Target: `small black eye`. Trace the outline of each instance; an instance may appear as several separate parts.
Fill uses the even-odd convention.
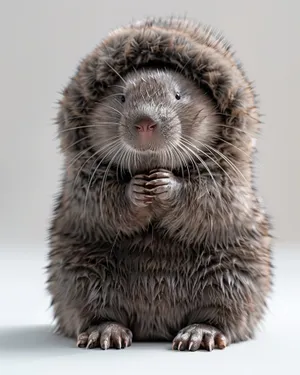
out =
[[[124,103],[125,101],[125,96],[123,94],[121,97],[121,102]]]
[[[179,92],[177,92],[175,96],[176,100],[180,100],[181,98],[181,96]]]

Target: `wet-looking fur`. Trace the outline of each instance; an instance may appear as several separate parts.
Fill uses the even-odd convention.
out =
[[[62,151],[65,158],[61,188],[55,204],[50,230],[49,276],[48,285],[59,330],[65,335],[76,338],[79,347],[127,347],[134,340],[173,340],[173,348],[184,350],[223,348],[231,343],[252,338],[264,315],[272,282],[270,224],[254,188],[252,162],[256,135],[260,123],[253,89],[227,43],[209,29],[187,20],[173,19],[151,19],[115,31],[81,62],[76,73],[64,90],[57,119]]]

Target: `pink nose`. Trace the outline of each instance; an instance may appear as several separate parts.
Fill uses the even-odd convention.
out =
[[[154,130],[157,126],[157,125],[154,121],[149,118],[145,118],[145,119],[140,120],[135,126],[138,132],[150,132],[154,131]]]

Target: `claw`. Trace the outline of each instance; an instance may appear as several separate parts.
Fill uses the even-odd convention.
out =
[[[181,340],[178,346],[178,350],[179,352],[182,345],[182,343]]]
[[[93,343],[93,340],[89,340],[88,345],[87,343],[86,349],[90,349]]]
[[[121,339],[119,336],[118,343],[118,349],[121,349],[122,347]]]
[[[103,349],[106,350],[108,349],[108,340],[105,340],[103,343]]]
[[[194,343],[192,340],[189,345],[188,351],[189,350],[190,352],[192,348]]]

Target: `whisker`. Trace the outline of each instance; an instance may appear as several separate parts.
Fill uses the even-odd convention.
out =
[[[258,123],[262,123],[261,120],[256,118],[252,116],[248,113],[244,112],[243,114],[246,116],[247,116]],[[220,112],[216,112],[213,114],[217,115],[222,116],[229,118],[233,116],[230,114],[228,114]],[[255,107],[254,107],[250,108],[247,109],[250,110],[255,109]],[[261,118],[261,113],[260,116]]]
[[[70,168],[76,160],[77,160],[83,155],[89,151],[89,150],[93,148],[93,145],[90,146],[84,150],[77,153],[73,159],[72,157],[72,160],[65,166],[68,168]]]
[[[62,148],[61,146],[61,151],[64,152],[71,148],[75,145],[90,137],[89,135],[87,136],[86,136],[80,139],[75,142],[74,142],[70,145],[68,147]]]
[[[121,93],[114,93],[103,97],[99,100],[94,100],[93,103],[96,104],[101,104],[102,102],[107,100],[108,98],[116,96],[120,96],[123,95],[123,92],[119,92]],[[77,115],[73,114],[72,116],[68,116],[69,119],[76,119],[81,118],[84,116],[80,114]],[[86,106],[85,109],[89,111],[90,111],[94,110],[96,106],[95,105],[91,107]],[[57,109],[61,108],[61,106],[62,105],[58,104]],[[55,122],[56,116],[53,119]],[[121,86],[123,89],[125,88]],[[70,97],[71,99],[71,96]]]
[[[181,69],[179,73],[182,73],[191,60],[193,58],[189,58],[186,62]]]
[[[125,155],[127,151],[125,147],[124,150],[122,146],[123,151],[120,159],[118,165],[117,170],[117,174],[120,167],[120,174],[123,175],[124,173],[124,162],[123,162]]]
[[[105,158],[116,150],[115,149],[114,147],[113,149],[111,149],[105,154],[97,165],[90,179],[88,184],[85,198],[84,207],[84,211],[85,213],[87,202],[89,189],[90,189],[92,182],[93,179],[97,171]],[[116,145],[117,144],[120,142],[116,141]],[[111,147],[111,143],[109,146]]]
[[[188,144],[185,139],[182,139],[183,143],[188,150],[198,159],[205,168],[211,177],[218,193],[221,200],[221,195],[219,187],[214,177],[207,164],[197,153],[190,149]]]
[[[196,141],[201,144],[204,147],[216,153],[228,163],[236,173],[240,174],[240,175],[245,181],[248,185],[248,181],[236,165],[227,157],[224,154],[217,150],[213,147],[203,143],[198,140]]]
[[[117,85],[113,84],[115,85],[111,85],[108,87],[118,87],[124,89],[125,89],[125,86]]]
[[[129,153],[128,154],[129,158],[128,167],[129,172],[132,177],[132,172],[131,168],[132,162],[131,161],[133,153],[131,152]]]
[[[248,135],[252,138],[253,137],[257,134],[257,131],[253,131],[253,133],[248,132],[247,130],[241,129],[237,127],[230,125],[229,125],[222,123],[218,123],[215,125],[222,127],[230,128],[242,133],[244,133]],[[212,112],[214,113],[207,112],[202,114],[206,117],[205,118],[215,117],[219,115],[226,116],[230,117],[232,115],[222,113],[220,112]]]
[[[190,155],[189,155],[181,144],[178,144],[178,146],[183,154],[182,158],[183,158],[184,161],[184,156],[185,154],[194,166],[196,168],[198,176],[199,182],[200,185],[201,178],[201,174],[199,168],[197,164]],[[188,181],[191,182],[191,176],[188,164],[186,161],[187,167],[188,177]]]
[[[109,147],[113,146],[119,141],[119,137],[117,136],[113,136],[106,140],[106,142],[110,142],[108,143],[107,143],[98,150],[97,149],[97,153],[98,155],[99,151],[101,152],[105,150]],[[97,161],[95,160],[91,166],[91,171],[93,168],[93,167]],[[90,159],[89,157],[88,161]],[[93,158],[93,155],[92,156]]]
[[[104,101],[108,99],[109,98],[117,96],[119,96],[123,95],[123,92],[119,92],[121,93],[116,93],[106,96],[99,100],[95,101],[95,103],[100,104]]]
[[[100,123],[87,125],[74,127],[66,129],[60,130],[59,133],[64,133],[73,130],[89,128],[94,128],[101,127],[103,125],[119,125],[119,123],[112,122],[109,122],[105,123]],[[58,136],[59,138],[59,135]]]
[[[121,152],[121,148],[119,148],[116,153],[112,158],[109,163],[105,171],[102,181],[100,193],[100,212],[103,216],[103,189],[107,179],[108,174],[112,164],[115,159],[119,154]],[[113,151],[115,151],[114,149]]]
[[[173,145],[173,149],[178,156],[179,157],[180,165],[182,172],[182,176],[184,179],[184,173],[183,164],[187,165],[186,166],[187,171],[188,175],[188,180],[190,183],[191,179],[190,173],[189,169],[188,164],[184,157],[185,150],[182,147],[180,143],[177,145],[181,152],[175,147]],[[193,159],[188,155],[187,155],[190,159],[191,160]]]
[[[246,131],[242,129],[240,129],[236,127],[232,126],[219,123],[216,125],[219,126],[233,129],[238,131],[244,133],[250,137],[252,138],[256,135],[253,133],[252,135],[251,133]]]
[[[137,167],[138,163],[138,154],[136,150],[133,151],[133,152],[135,164],[135,169]]]
[[[252,138],[257,134],[257,131],[251,133],[243,129],[241,129],[237,127],[218,122],[217,124],[216,122],[216,126],[221,127],[230,128],[237,131],[245,134]],[[205,114],[206,118],[213,117],[215,117],[216,114]]]
[[[237,166],[226,156],[222,153],[211,146],[207,145],[205,145],[203,146],[212,150],[212,151],[216,153],[228,163],[236,172],[236,173],[240,174],[240,175],[244,180],[247,184],[249,183],[245,176],[243,174]]]
[[[126,86],[126,82],[125,79],[111,66],[106,60],[105,62],[113,72],[115,72],[118,76],[125,84]]]
[[[127,162],[126,166],[129,171],[130,167],[128,165],[129,163],[128,162],[129,156],[130,158],[131,151],[127,146],[126,149],[124,157],[124,160],[128,161]],[[124,163],[124,171],[125,169],[125,161]]]
[[[190,146],[191,146],[195,147],[197,150],[198,151],[205,155],[208,158],[220,168],[225,174],[228,177],[232,184],[233,184],[233,181],[231,177],[227,172],[215,159],[205,152],[199,148],[196,148],[197,147],[190,142],[189,141]],[[187,137],[191,138],[190,139],[199,143],[203,146],[205,145],[199,141],[192,138],[193,137],[185,136]],[[187,139],[184,140],[188,141]]]
[[[165,152],[166,156],[166,160],[172,160],[171,169],[172,171],[177,163],[177,157],[178,159],[182,173],[184,173],[183,168],[183,166],[179,150],[178,149],[177,151],[175,146],[171,141],[169,145],[167,145]],[[174,155],[173,157],[174,152],[176,156],[176,163],[174,160]],[[173,150],[173,153],[172,152]]]
[[[120,111],[115,108],[108,105],[106,105],[102,104],[102,106],[112,110],[119,114],[120,116],[124,116],[123,115]]]
[[[97,121],[95,122],[90,123],[93,125],[95,125],[95,127],[99,127],[100,128],[106,126],[114,125],[116,126],[120,126],[120,123],[118,122],[98,122],[96,118],[95,120]]]
[[[230,142],[227,141],[221,138],[218,138],[223,142],[224,142],[229,145],[235,148],[241,152],[248,157],[249,157],[249,154],[248,154],[243,150]]]
[[[121,156],[118,161],[117,166],[117,177],[119,174],[119,168],[120,170],[121,177],[125,172],[125,165],[124,160],[126,160],[126,156],[129,151],[124,145],[122,141],[120,141],[120,146],[119,148],[121,152]]]
[[[93,158],[97,155],[104,151],[109,147],[112,145],[110,144],[106,144],[106,145],[102,147],[91,155],[81,166],[78,170],[75,178],[73,184],[73,190],[76,184],[78,176],[79,178],[80,173],[83,169],[86,164]],[[99,158],[97,157],[93,164],[92,163],[91,170],[95,163]],[[108,140],[109,141],[112,139]],[[95,147],[97,147],[96,145]]]
[[[223,202],[222,196],[220,188],[209,167],[200,156],[196,154],[197,155],[195,155],[204,166],[205,168],[208,172],[212,179],[215,186],[217,195],[219,200],[220,206],[221,209],[223,213],[225,208]],[[201,173],[198,168],[197,169],[199,176],[199,185],[201,181]],[[209,194],[209,187],[205,183],[207,193]],[[214,159],[210,159],[217,165],[220,166]],[[191,144],[196,150],[200,151],[195,145]],[[232,181],[229,175],[228,176],[231,181]],[[227,174],[225,170],[225,174]],[[210,155],[205,154],[208,156]]]

